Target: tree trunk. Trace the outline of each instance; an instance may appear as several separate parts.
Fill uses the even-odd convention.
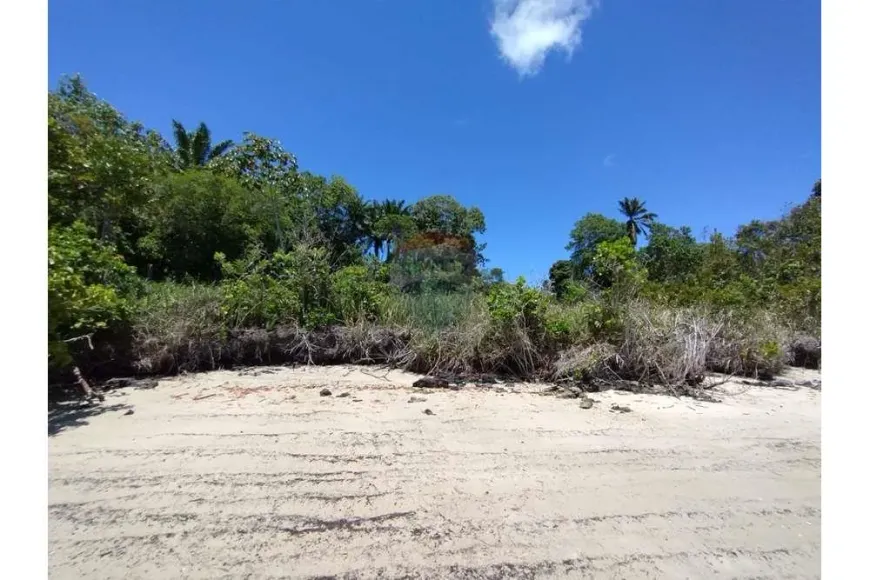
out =
[[[94,397],[93,389],[91,388],[89,384],[83,376],[78,366],[74,366],[72,370],[75,377],[78,385],[82,391],[83,395],[87,398],[90,399]]]

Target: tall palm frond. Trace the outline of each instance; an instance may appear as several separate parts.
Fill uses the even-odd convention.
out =
[[[636,246],[639,234],[647,235],[651,227],[657,218],[657,214],[649,211],[645,208],[645,203],[637,198],[626,198],[619,202],[619,210],[627,218],[626,223],[626,227],[627,233],[632,244]]]
[[[207,161],[210,161],[214,159],[223,155],[229,148],[233,146],[233,140],[225,140],[212,147],[209,153]]]
[[[234,143],[230,140],[225,140],[212,147],[211,142],[211,133],[206,124],[201,122],[195,131],[189,133],[179,121],[172,120],[175,143],[175,150],[182,168],[187,168],[195,166],[204,166],[210,161],[224,154]]]
[[[183,166],[187,167],[191,165],[190,153],[191,149],[190,142],[190,138],[188,133],[182,124],[176,120],[172,121],[176,151]]]

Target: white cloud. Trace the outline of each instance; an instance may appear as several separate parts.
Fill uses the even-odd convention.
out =
[[[616,165],[615,159],[615,155],[613,154],[609,154],[604,158],[603,163],[604,167],[608,167],[606,168],[612,167]]]
[[[573,52],[581,43],[581,26],[590,16],[597,4],[597,0],[493,0],[494,13],[491,21],[490,32],[494,37],[501,55],[521,76],[534,75],[540,70],[548,53],[553,50],[563,50],[569,59]]]

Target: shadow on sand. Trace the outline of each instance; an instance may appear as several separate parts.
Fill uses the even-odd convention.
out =
[[[48,436],[54,436],[67,429],[83,426],[89,423],[88,419],[106,412],[119,411],[132,408],[131,406],[123,404],[114,404],[94,403],[75,401],[51,402],[48,411]]]

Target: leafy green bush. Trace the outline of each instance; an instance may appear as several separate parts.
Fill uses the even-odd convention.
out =
[[[277,253],[270,257],[263,257],[257,249],[253,249],[241,260],[230,262],[221,254],[216,254],[215,258],[222,268],[225,279],[221,286],[221,312],[231,328],[252,327],[262,326],[269,329],[283,323],[302,323],[302,304],[295,278],[295,262],[289,254]]]
[[[376,320],[381,314],[387,297],[391,290],[387,283],[374,279],[374,275],[369,268],[362,266],[349,266],[339,270],[332,274],[332,305],[338,319],[348,325],[360,320]]]
[[[130,313],[130,300],[140,288],[141,284],[133,268],[127,265],[111,246],[94,239],[94,230],[77,221],[69,228],[56,227],[49,229],[48,252],[48,323],[49,366],[61,369],[72,363],[68,340],[127,323]]]
[[[205,170],[191,170],[169,176],[160,182],[157,188],[157,200],[152,211],[153,228],[139,243],[143,254],[157,266],[154,273],[177,278],[188,276],[201,280],[213,280],[219,277],[220,267],[214,260],[215,253],[219,252],[231,261],[241,257],[249,245],[257,242],[270,227],[272,216],[266,215],[258,194],[245,189],[236,181]]]
[[[527,286],[524,277],[519,277],[513,285],[505,283],[494,285],[487,294],[486,302],[491,316],[496,324],[510,324],[518,322],[527,327],[537,327],[541,325],[543,312],[546,304],[546,297],[540,290]]]
[[[579,304],[550,304],[544,313],[544,326],[547,342],[555,345],[559,348],[566,348],[587,341],[591,335],[588,329],[588,321],[584,316],[584,309]]]
[[[628,238],[623,237],[614,241],[605,241],[598,244],[591,260],[591,272],[592,280],[601,288],[610,288],[616,286],[626,289],[638,288],[646,281],[646,271],[641,264],[637,253]]]

